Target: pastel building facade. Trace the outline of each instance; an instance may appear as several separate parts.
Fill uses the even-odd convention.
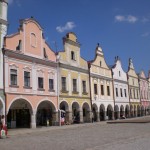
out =
[[[129,89],[129,93],[130,109],[130,117],[135,117],[140,115],[140,107],[141,105],[140,98],[139,85],[138,76],[135,71],[132,60],[130,57],[129,62],[128,70],[127,74]]]
[[[7,18],[7,11],[8,5],[7,0],[0,0],[0,115],[4,114],[5,116],[5,99],[4,90],[3,79],[4,81],[3,74],[3,55],[2,51],[4,40],[3,41],[5,34],[6,36],[7,30],[7,23],[8,25]]]
[[[127,75],[122,68],[121,62],[118,56],[115,59],[115,64],[112,68],[113,79],[114,93],[114,101],[115,99],[114,106],[114,115],[115,119],[117,119],[123,116],[128,117],[130,116],[129,112],[130,114],[129,99],[128,88]]]
[[[140,110],[141,110],[139,115],[142,116],[149,114],[150,105],[149,92],[149,83],[145,74],[144,71],[142,71],[138,74],[139,80],[140,95],[141,102],[141,106]]]
[[[17,33],[6,36],[5,41],[5,46],[3,51],[4,55],[4,60],[5,72],[4,70],[5,77],[4,82],[5,80],[6,107],[7,119],[9,129],[10,128],[28,127],[35,128],[38,126],[53,125],[58,123],[58,115],[57,86],[57,69],[56,58],[55,54],[48,45],[45,40],[43,34],[43,30],[38,22],[32,18],[20,20],[20,25],[19,29]]]
[[[91,93],[92,107],[93,112],[94,116],[94,121],[103,121],[107,119],[112,120],[114,116],[113,112],[114,110],[114,101],[113,90],[113,86],[112,75],[111,70],[106,63],[102,49],[98,44],[96,48],[95,55],[95,59],[89,62],[90,80]]]
[[[64,51],[58,53],[59,59],[59,104],[60,104],[59,108],[64,111],[65,111],[65,121],[66,123],[85,122],[90,122],[91,117],[91,107],[90,96],[89,81],[88,66],[87,61],[84,60],[80,55],[80,45],[75,34],[71,32],[66,34],[66,35],[63,39]]]

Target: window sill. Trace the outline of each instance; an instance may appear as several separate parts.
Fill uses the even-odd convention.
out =
[[[61,90],[62,93],[67,93],[69,92],[65,90]]]
[[[55,90],[53,89],[49,89],[49,92],[55,92]]]
[[[77,91],[72,91],[73,94],[79,94],[79,92]]]
[[[87,95],[89,93],[85,92],[82,92],[83,95]]]
[[[27,86],[23,86],[24,89],[32,89],[32,87]]]
[[[38,88],[38,91],[44,91],[46,90],[42,88]]]
[[[9,85],[9,87],[15,88],[19,88],[19,86],[17,85]]]

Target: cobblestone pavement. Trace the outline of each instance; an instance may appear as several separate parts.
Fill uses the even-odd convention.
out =
[[[90,123],[92,124],[77,125],[52,128],[37,129],[31,132],[24,132],[28,130],[21,131],[26,134],[22,134],[18,132],[17,134],[11,134],[14,132],[10,131],[11,135],[6,139],[0,139],[0,150],[121,150],[149,150],[150,148],[150,123],[133,123],[128,124],[124,123],[118,124],[94,123],[94,124]]]

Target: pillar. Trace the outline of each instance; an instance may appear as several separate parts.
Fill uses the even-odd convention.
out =
[[[33,113],[31,115],[31,123],[30,127],[34,129],[35,127],[36,129],[36,112],[34,110]]]
[[[82,111],[78,112],[80,113],[80,123],[83,123],[83,112]]]

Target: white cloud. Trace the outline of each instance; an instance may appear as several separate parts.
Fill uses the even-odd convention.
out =
[[[18,7],[21,7],[21,3],[20,0],[8,0],[8,4],[10,5],[15,3]]]
[[[115,21],[119,22],[123,22],[134,23],[138,20],[138,18],[134,16],[130,15],[126,16],[120,15],[116,15],[115,17]]]
[[[74,22],[68,22],[64,25],[66,26],[58,26],[57,25],[56,30],[61,33],[65,31],[70,30],[74,28],[76,26]]]
[[[148,37],[150,34],[149,32],[146,32],[141,35],[143,37]]]

